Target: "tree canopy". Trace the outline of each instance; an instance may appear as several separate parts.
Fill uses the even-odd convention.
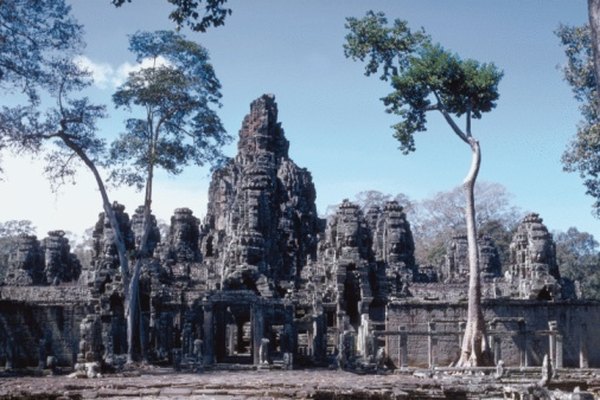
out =
[[[349,30],[344,47],[345,55],[351,59],[363,61],[369,58],[364,71],[367,76],[377,72],[381,67],[382,73],[379,79],[390,80],[394,91],[382,99],[388,112],[401,116],[401,121],[393,126],[397,139],[404,154],[415,150],[414,133],[426,131],[427,111],[440,111],[454,131],[463,141],[468,142],[467,138],[470,133],[470,118],[481,118],[482,114],[493,109],[499,96],[498,87],[502,74],[494,64],[478,62],[470,59],[462,60],[459,56],[444,49],[441,45],[433,43],[423,30],[412,32],[405,21],[396,19],[391,27],[386,26],[388,22],[384,14],[371,11],[362,19],[348,18],[346,26]],[[452,120],[451,115],[458,117],[467,115],[467,126],[464,131]]]
[[[220,105],[220,84],[209,61],[208,52],[198,44],[170,31],[138,32],[130,37],[130,49],[136,56],[138,61],[151,60],[151,66],[142,68],[131,73],[124,84],[119,87],[113,96],[115,106],[131,111],[135,116],[125,121],[126,130],[111,144],[111,161],[118,166],[112,176],[118,183],[135,184],[141,187],[145,184],[149,166],[160,168],[172,174],[179,174],[185,165],[192,163],[200,165],[207,163],[218,164],[223,158],[220,148],[231,139],[224,129],[215,111]]]
[[[598,92],[597,72],[600,66],[595,64],[593,50],[591,30],[589,25],[574,27],[562,25],[555,32],[558,37],[567,57],[567,63],[563,68],[564,78],[571,87],[576,100],[580,102],[580,108],[582,115],[582,120],[577,129],[576,134],[568,145],[563,155],[562,160],[564,169],[569,172],[577,172],[582,179],[586,189],[586,193],[594,198],[593,211],[596,217],[600,217],[600,124],[598,106],[600,99]]]
[[[554,237],[556,245],[556,251],[557,261],[561,270],[561,275],[579,282],[583,298],[600,300],[600,258],[599,245],[594,236],[586,232],[581,232],[576,227],[571,227],[565,232],[554,232]]]
[[[39,100],[38,88],[51,83],[56,68],[60,68],[60,61],[82,48],[82,28],[70,15],[70,7],[61,0],[3,0],[0,9],[0,88],[5,91],[17,91],[26,94],[29,100],[35,102]]]
[[[191,30],[199,32],[204,32],[211,26],[217,27],[223,25],[226,17],[232,13],[231,9],[225,7],[226,0],[166,0],[175,6],[174,10],[169,15],[169,19],[176,23],[177,30],[182,28],[185,23]],[[112,0],[112,4],[119,7],[126,3],[131,3],[133,0]]]

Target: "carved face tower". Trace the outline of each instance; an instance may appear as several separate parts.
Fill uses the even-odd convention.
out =
[[[510,246],[510,258],[509,277],[519,284],[519,292],[521,297],[534,298],[556,298],[561,289],[558,283],[560,276],[556,258],[555,244],[551,235],[538,214],[532,213],[527,215],[519,226]]]
[[[218,255],[206,261],[216,266],[224,289],[249,289],[266,296],[282,295],[295,284],[308,257],[314,259],[316,252],[316,236],[320,225],[315,206],[315,192],[310,173],[296,166],[288,156],[289,144],[277,119],[278,111],[273,95],[263,95],[251,104],[249,114],[245,117],[239,134],[238,153],[223,169],[214,173],[209,194],[208,212],[203,229],[202,248],[207,248],[209,243],[213,254]]]

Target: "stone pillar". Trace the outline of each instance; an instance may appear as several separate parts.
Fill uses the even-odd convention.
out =
[[[315,333],[317,330],[316,321],[313,320],[313,322],[311,325],[310,329],[307,330],[307,355],[311,358],[314,354],[314,349],[313,351]]]
[[[264,334],[264,314],[262,308],[259,304],[255,304],[252,308],[252,345],[253,365],[260,365],[260,348]]]
[[[231,356],[237,351],[238,353],[241,352],[240,346],[241,344],[238,333],[239,331],[239,324],[234,325],[232,324],[228,324],[225,326],[225,330],[227,337],[227,343],[228,355]],[[237,344],[236,342],[237,339]]]
[[[561,334],[557,334],[556,337],[556,350],[555,354],[556,358],[555,363],[555,369],[563,368],[563,337]]]
[[[521,341],[521,345],[520,366],[523,367],[528,367],[528,340],[527,335],[526,324],[524,320],[518,321],[519,332],[519,336]]]
[[[322,313],[313,317],[313,338],[312,342],[313,356],[316,361],[321,361],[326,359],[326,354],[327,350],[326,345],[326,335],[327,325],[324,313]]]
[[[214,351],[213,316],[212,304],[207,304],[203,306],[204,322],[203,326],[204,330],[204,338],[203,342],[204,348],[203,353],[204,357],[203,357],[205,365],[210,365],[214,363]]]
[[[495,321],[490,323],[488,329],[490,333],[489,338],[489,342],[492,348],[493,355],[494,359],[494,365],[498,365],[498,361],[502,359],[501,352],[501,345],[500,336],[496,332],[497,326],[497,322]]]
[[[587,326],[585,323],[581,325],[581,329],[579,335],[579,364],[580,368],[589,368],[588,352],[587,343]]]
[[[361,323],[359,327],[357,345],[359,354],[363,356],[366,360],[370,355],[368,351],[369,347],[368,341],[369,339],[370,325],[369,314],[361,314]]]
[[[459,323],[458,321],[457,332],[457,339],[459,348],[462,348],[462,338],[464,330],[465,330],[466,324],[464,321],[460,321]]]
[[[6,356],[5,371],[10,371],[13,369],[14,365],[14,353],[15,355],[14,341],[10,335],[9,335],[6,340],[6,346],[5,348]]]
[[[430,369],[434,368],[435,364],[435,348],[437,344],[437,338],[434,337],[435,331],[435,323],[429,321],[428,326],[428,365]]]
[[[557,321],[548,321],[549,333],[549,348],[548,352],[549,360],[553,368],[556,368],[556,341]]]
[[[399,337],[399,364],[400,368],[404,369],[408,367],[408,337],[406,333],[406,326],[402,326],[398,328],[400,332]]]

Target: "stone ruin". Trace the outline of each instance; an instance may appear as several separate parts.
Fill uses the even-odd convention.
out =
[[[401,205],[392,201],[364,212],[356,205],[345,199],[328,221],[319,218],[315,206],[316,193],[310,173],[289,159],[289,143],[280,124],[274,96],[265,94],[253,102],[239,132],[238,154],[211,177],[206,215],[201,221],[187,207],[175,210],[167,236],[162,237],[153,217],[150,239],[153,256],[144,261],[140,281],[141,326],[136,330],[134,348],[143,360],[196,370],[230,364],[246,364],[265,367],[324,366],[370,369],[449,364],[456,353],[466,315],[467,270],[466,237],[451,237],[444,265],[422,268],[416,265],[411,227]],[[44,339],[44,354],[53,356],[59,366],[99,362],[107,368],[118,368],[125,360],[127,338],[122,279],[110,225],[102,212],[93,232],[93,262],[84,274],[61,231],[53,231],[41,243],[33,236],[22,236],[1,276],[0,298],[0,363],[13,366],[39,365],[39,340]],[[600,307],[596,303],[576,298],[569,282],[560,277],[553,240],[537,214],[529,214],[521,223],[510,246],[510,264],[501,266],[497,251],[490,237],[479,238],[479,255],[482,271],[483,303],[496,359],[502,359],[505,365],[540,365],[548,352],[556,365],[600,366],[600,339],[591,333],[600,328]],[[128,251],[133,251],[141,232],[142,208],[129,217],[122,205],[113,204]]]
[[[64,237],[65,231],[50,231],[45,239],[40,241],[33,235],[21,235],[16,238],[16,242],[12,250],[9,254],[6,269],[0,276],[4,276],[2,284],[13,286],[49,285],[57,285],[61,283],[77,281],[81,273],[81,266],[75,255],[71,253],[68,239]]]

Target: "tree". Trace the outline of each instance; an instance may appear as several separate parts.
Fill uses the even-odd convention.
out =
[[[224,7],[227,0],[205,0],[204,12],[201,16],[199,9],[204,0],[168,0],[169,3],[175,5],[175,9],[169,14],[169,18],[176,23],[177,30],[183,27],[184,23],[191,29],[198,32],[204,32],[211,26],[217,27],[223,25],[226,17],[232,13],[232,10]],[[116,7],[119,7],[126,3],[131,3],[132,0],[111,0]]]
[[[206,163],[219,164],[224,158],[220,148],[232,139],[225,131],[214,109],[220,105],[220,84],[209,61],[208,52],[202,47],[171,31],[139,32],[130,37],[130,49],[136,56],[138,61],[151,60],[151,66],[134,71],[112,96],[116,106],[137,114],[125,122],[126,130],[110,146],[111,163],[115,166],[111,178],[116,182],[136,186],[144,191],[142,235],[139,242],[129,290],[128,316],[129,349],[133,349],[134,326],[140,326],[138,311],[139,283],[142,261],[152,255],[147,243],[152,227],[151,213],[154,177],[156,169],[160,168],[173,175],[179,174],[183,167],[191,163],[201,166]],[[129,361],[133,360],[133,352],[129,351]]]
[[[0,238],[9,237],[13,237],[25,234],[26,235],[32,235],[36,233],[36,229],[32,222],[28,220],[8,220],[10,221],[0,222]]]
[[[593,69],[595,81],[596,94],[600,93],[600,0],[588,0],[588,10],[591,39],[591,44],[593,59]],[[596,114],[600,114],[600,99],[597,98],[595,104],[597,110]]]
[[[118,255],[122,278],[125,308],[129,318],[137,301],[135,279],[130,279],[129,262],[124,239],[100,169],[112,163],[107,156],[105,140],[97,136],[97,120],[106,116],[106,107],[93,104],[85,97],[74,97],[91,84],[90,75],[72,61],[83,45],[81,27],[69,16],[70,8],[61,0],[4,0],[0,9],[0,79],[1,89],[8,94],[20,89],[27,95],[25,103],[10,107],[4,105],[0,112],[0,149],[5,145],[17,152],[39,153],[51,141],[55,146],[48,154],[46,171],[52,183],[58,184],[74,177],[78,162],[83,164],[92,174],[99,190],[105,214],[114,232],[114,242]],[[169,109],[169,113],[163,115],[156,128],[149,131],[155,133],[162,129],[169,131],[182,121],[181,127],[191,129],[180,133],[192,136],[194,144],[202,149],[190,151],[177,137],[157,142],[172,155],[161,159],[147,158],[175,173],[180,172],[178,162],[214,161],[219,158],[211,140],[215,137],[223,138],[224,133],[214,112],[209,111],[209,104],[218,103],[220,85],[216,79],[205,50],[177,35],[160,33],[155,36],[151,34],[137,34],[140,40],[133,49],[137,54],[154,51],[169,53],[168,46],[175,46],[170,53],[172,64],[153,69],[156,75],[147,81],[155,89],[154,96],[158,111]],[[199,104],[193,102],[199,100],[201,112],[188,119],[189,109],[168,108],[169,104],[183,105],[178,95],[187,95],[192,107]],[[133,94],[129,103],[125,91],[121,97],[123,106],[146,104],[142,96],[137,100]],[[182,77],[173,65],[189,65]],[[160,84],[161,78],[175,84],[175,89]],[[136,255],[136,269],[145,252],[139,250]],[[133,344],[129,341],[129,360],[133,359]],[[47,96],[43,106],[39,100],[41,91]],[[135,81],[137,74],[133,74],[123,87]],[[159,87],[171,96],[159,97]],[[190,91],[199,90],[196,94],[185,93],[185,84]],[[193,156],[179,156],[182,149]],[[130,125],[129,132],[136,132],[136,126]],[[210,1],[211,4],[222,4],[224,1]],[[45,106],[53,101],[55,106]],[[119,103],[119,95],[114,100]]]
[[[383,208],[388,201],[396,201],[406,210],[411,208],[412,202],[409,197],[399,192],[397,195],[385,194],[379,191],[373,190],[367,190],[357,193],[354,197],[353,202],[360,206],[361,209],[365,214],[370,208],[375,207]]]
[[[57,69],[62,64],[58,61],[81,49],[81,27],[70,15],[70,8],[61,0],[3,0],[0,7],[0,90],[5,93],[24,96],[23,102],[28,103],[29,113],[35,112],[40,105],[39,88],[48,88]],[[0,118],[0,151],[14,144],[8,137],[12,133],[4,120]],[[7,113],[8,108],[3,106],[3,114]]]
[[[448,241],[453,235],[466,232],[465,210],[466,204],[463,188],[458,186],[448,191],[439,192],[431,197],[416,203],[410,221],[412,226],[416,244],[415,256],[419,263],[441,265]],[[497,183],[479,182],[475,186],[475,195],[477,202],[475,206],[476,224],[479,235],[486,235],[491,236],[497,246],[502,260],[507,258],[508,247],[512,237],[512,233],[520,221],[522,214],[510,201],[510,194],[503,185]]]
[[[600,259],[599,244],[592,235],[586,232],[580,232],[576,227],[571,227],[565,232],[555,232],[554,237],[556,245],[556,253],[558,265],[560,266],[562,275],[568,278],[579,282],[583,298],[600,300]]]
[[[503,74],[492,64],[482,64],[471,59],[463,60],[438,44],[433,44],[428,36],[422,31],[414,33],[409,30],[407,22],[398,20],[389,28],[384,14],[370,11],[363,19],[347,18],[346,28],[350,30],[344,48],[346,57],[362,61],[368,58],[365,74],[370,75],[382,69],[381,80],[390,81],[394,91],[382,99],[388,112],[401,116],[401,121],[393,126],[395,138],[399,141],[402,152],[406,154],[415,150],[414,134],[426,130],[427,113],[433,111],[441,113],[455,135],[471,149],[471,167],[463,183],[466,200],[466,221],[470,272],[467,319],[458,366],[479,365],[489,362],[489,347],[487,341],[481,305],[481,288],[478,258],[474,194],[474,187],[479,170],[481,157],[479,141],[472,134],[471,121],[482,117],[483,113],[492,111],[499,96],[497,86]],[[454,118],[464,118],[465,126],[460,128]]]
[[[588,0],[589,24],[579,27],[572,27],[561,25],[555,32],[559,38],[567,57],[567,64],[563,67],[564,78],[572,88],[575,99],[581,103],[580,109],[583,118],[577,129],[577,133],[569,144],[562,157],[563,166],[566,172],[577,172],[583,181],[587,194],[594,198],[593,212],[596,217],[600,217],[600,109],[600,56],[599,52],[600,44],[598,32],[600,32],[600,0]]]

